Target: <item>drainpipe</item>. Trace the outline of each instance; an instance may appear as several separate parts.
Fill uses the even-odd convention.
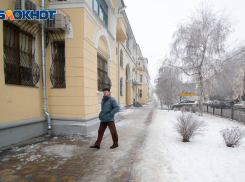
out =
[[[118,42],[118,103],[120,106],[120,48],[119,45],[120,47],[120,42]]]
[[[48,136],[51,136],[51,128],[52,130],[51,121],[51,117],[47,110],[47,100],[46,83],[46,72],[45,55],[45,43],[44,39],[45,35],[44,28],[44,20],[42,20],[41,35],[41,53],[42,69],[42,78],[43,94],[43,111],[46,116],[47,116],[48,128]],[[41,9],[44,10],[45,4],[45,0],[42,0],[42,4]]]

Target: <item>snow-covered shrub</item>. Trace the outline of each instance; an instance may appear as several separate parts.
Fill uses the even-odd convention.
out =
[[[178,110],[175,106],[174,108],[174,112],[176,112]]]
[[[191,112],[191,107],[189,106],[184,106],[180,109],[183,109],[180,111],[185,112]]]
[[[186,112],[185,106],[180,108],[181,112]]]
[[[183,138],[183,142],[189,142],[190,138],[192,138],[197,135],[202,134],[203,131],[203,127],[207,126],[205,122],[201,120],[201,121],[197,119],[194,115],[190,113],[188,114],[182,113],[181,115],[177,116],[177,122],[173,124],[176,130]]]
[[[198,107],[194,105],[191,107],[191,111],[194,113],[196,113],[198,111]]]
[[[184,106],[186,111],[189,112],[191,111],[191,107],[189,106]]]
[[[233,147],[239,144],[239,142],[244,136],[245,138],[245,131],[240,129],[237,127],[231,127],[233,128],[228,128],[221,130],[221,134],[223,137],[227,147]]]

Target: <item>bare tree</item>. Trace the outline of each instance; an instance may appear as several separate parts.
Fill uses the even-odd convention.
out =
[[[232,100],[234,95],[239,100],[243,98],[239,95],[242,94],[244,95],[245,87],[245,72],[244,68],[245,64],[245,46],[241,45],[228,53],[226,56],[226,58],[220,66],[219,72],[215,72],[217,73],[211,78],[212,79],[206,80],[205,87],[205,92],[210,94],[208,95],[213,96],[219,96],[220,98],[224,98]]]
[[[162,105],[165,101],[165,105],[168,105],[168,107],[179,99],[179,95],[181,83],[180,73],[179,69],[168,66],[166,66],[162,65],[159,69],[158,71],[158,75],[155,81],[156,85],[156,93],[159,98],[161,102],[161,108],[162,106]]]
[[[230,20],[228,16],[223,12],[218,13],[213,11],[213,9],[208,5],[202,5],[188,20],[183,23],[179,25],[176,31],[173,35],[173,41],[171,53],[173,57],[172,62],[173,66],[179,68],[187,75],[192,77],[194,82],[198,83],[200,87],[200,95],[199,114],[202,115],[202,111],[204,94],[204,82],[209,79],[215,74],[217,69],[224,59],[227,37],[232,31],[232,25]]]

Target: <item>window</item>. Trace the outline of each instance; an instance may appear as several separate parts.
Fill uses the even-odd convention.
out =
[[[35,61],[35,39],[33,35],[25,31],[11,23],[3,20],[3,37],[4,61],[4,65],[5,83],[8,84],[34,86],[38,83],[40,76],[40,72],[38,64]]]
[[[120,96],[123,96],[123,78],[120,78]]]
[[[126,41],[126,45],[129,50],[129,37]],[[127,36],[128,36],[128,35],[127,34]]]
[[[97,55],[97,77],[98,87],[98,91],[102,91],[103,89],[107,87],[108,88],[109,86],[109,88],[111,87],[111,83],[109,78],[107,74],[108,72],[108,68],[106,59],[99,55]]]
[[[106,26],[108,29],[108,6],[105,1],[106,0],[93,0],[93,8],[99,16]]]
[[[139,90],[139,97],[142,98],[142,90]]]
[[[143,75],[140,75],[140,81],[142,84],[143,80]]]
[[[123,67],[123,52],[121,48],[120,53],[120,65],[122,69]]]
[[[65,74],[65,41],[54,41],[52,44],[52,59],[50,71],[50,77],[52,85],[55,88],[64,88],[66,87]]]

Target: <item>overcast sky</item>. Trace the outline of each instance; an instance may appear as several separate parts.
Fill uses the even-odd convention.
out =
[[[172,35],[176,29],[178,24],[183,20],[188,18],[195,9],[198,8],[202,0],[134,0],[124,0],[126,7],[127,5],[126,12],[137,42],[139,44],[144,57],[147,57],[149,62],[149,70],[151,78],[151,82],[153,83],[158,69],[160,64],[160,60],[163,59],[170,49],[170,44],[172,40]],[[230,15],[232,20],[237,22],[234,27],[235,30],[229,38],[229,42],[234,46],[245,39],[245,0],[210,0],[208,4],[213,5],[215,11],[221,10],[225,8]]]

